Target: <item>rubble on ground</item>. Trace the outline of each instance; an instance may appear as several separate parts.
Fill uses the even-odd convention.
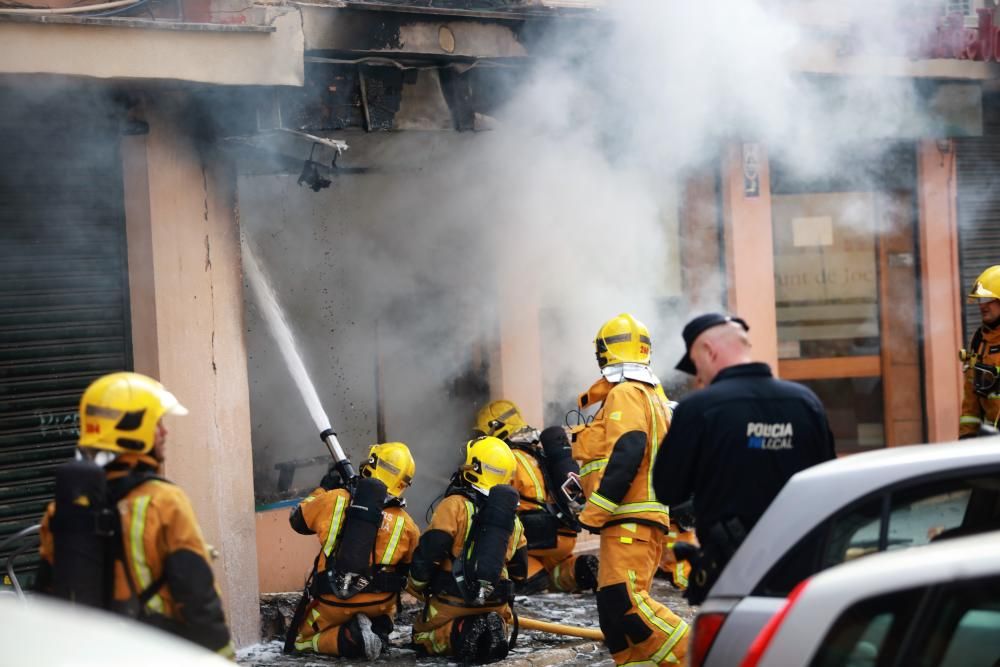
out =
[[[239,650],[237,662],[241,665],[275,667],[315,667],[334,663],[341,667],[372,664],[364,660],[347,660],[315,655],[286,656],[282,654],[283,636],[298,599],[297,593],[263,595],[261,607],[263,643]],[[505,667],[587,667],[591,666],[612,667],[614,663],[603,646],[592,641],[540,632],[522,630],[515,648],[506,660],[495,664]],[[518,614],[552,622],[589,627],[599,627],[595,598],[592,594],[549,593],[530,597],[518,596],[515,607]],[[421,667],[443,666],[450,663],[444,658],[417,657],[416,652],[409,648],[412,622],[422,605],[404,593],[402,609],[391,637],[392,649],[377,660],[375,664],[400,664]],[[665,580],[656,579],[652,588],[651,595],[690,623],[695,610],[687,605],[681,594]]]

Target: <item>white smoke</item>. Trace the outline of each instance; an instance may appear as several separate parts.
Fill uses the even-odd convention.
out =
[[[472,134],[406,132],[363,137],[341,134],[352,147],[339,164],[372,167],[371,174],[337,175],[333,187],[315,194],[294,184],[294,176],[244,177],[240,193],[243,224],[260,250],[306,351],[332,421],[356,456],[375,439],[376,356],[380,357],[387,438],[408,441],[418,454],[417,496],[436,495],[452,467],[476,407],[450,397],[454,379],[482,367],[499,343],[500,319],[542,327],[541,374],[551,415],[568,409],[598,375],[591,342],[600,323],[620,312],[631,311],[652,329],[655,370],[668,381],[683,348],[679,332],[691,310],[721,306],[722,291],[692,304],[683,291],[677,225],[686,177],[717,171],[721,147],[728,142],[757,141],[799,175],[814,177],[860,168],[852,147],[884,137],[919,136],[928,131],[913,80],[879,76],[841,77],[804,76],[798,69],[813,35],[777,12],[788,6],[741,1],[700,3],[612,2],[599,21],[564,24],[545,37],[545,54],[534,63],[529,77],[511,90],[491,132]],[[297,408],[277,408],[281,370],[256,350],[251,309],[251,379],[256,383],[254,411],[259,487],[272,462],[318,452],[315,434],[266,424],[295,418]],[[721,272],[693,277],[702,285],[725,285]],[[883,50],[896,48],[879,33]],[[435,488],[418,493],[421,480]]]

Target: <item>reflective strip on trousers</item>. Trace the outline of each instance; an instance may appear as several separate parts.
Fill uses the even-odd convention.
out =
[[[335,541],[340,529],[343,520],[344,508],[346,504],[346,498],[343,496],[338,496],[334,510],[329,532],[323,549],[324,554],[328,559],[331,554]]]
[[[581,467],[579,475],[583,477],[606,467],[608,462],[607,457],[602,459],[597,459],[588,463]]]
[[[516,450],[513,453],[515,457],[519,460],[530,478],[535,490],[535,495],[536,501],[540,504],[544,504],[544,488],[536,476],[530,463],[527,459],[527,455],[523,452]]]
[[[981,423],[981,418],[972,416],[966,416],[964,415],[960,417],[960,424],[975,424],[977,425]]]
[[[148,588],[152,582],[152,576],[147,561],[144,542],[144,531],[148,506],[151,500],[150,496],[141,496],[133,502],[130,530],[129,529],[130,550],[138,588],[141,592]],[[154,594],[148,601],[147,606],[155,612],[164,613],[164,603],[162,597],[158,594]]]
[[[392,564],[392,559],[398,544],[399,539],[405,525],[405,521],[402,516],[398,516],[396,519],[391,537],[389,543],[379,564],[388,565]]]
[[[651,659],[657,664],[668,661],[673,657],[672,663],[678,661],[670,652],[688,631],[688,624],[680,618],[676,627],[672,627],[665,621],[657,616],[655,612],[635,589],[636,575],[633,570],[628,570],[629,590],[635,605],[646,619],[668,637]]]

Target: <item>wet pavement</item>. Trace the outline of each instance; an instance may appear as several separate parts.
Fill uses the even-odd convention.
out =
[[[345,660],[317,655],[285,656],[281,654],[282,641],[276,638],[282,633],[298,599],[297,594],[266,595],[262,602],[263,636],[271,640],[238,651],[239,665],[276,667],[291,666],[303,667],[334,664],[345,667],[366,664],[400,664],[427,667],[453,664],[442,658],[419,658],[409,647],[412,621],[420,607],[417,601],[407,595],[403,595],[403,608],[391,637],[392,649],[373,663],[362,660]],[[591,666],[610,667],[614,664],[606,650],[600,644],[587,640],[522,629],[515,648],[507,659],[496,664],[508,667],[546,667],[550,666],[579,667]],[[530,597],[519,596],[516,601],[517,614],[542,620],[587,627],[599,627],[595,599],[592,594],[549,593]],[[695,611],[686,604],[680,593],[664,580],[656,579],[650,594],[690,623]]]

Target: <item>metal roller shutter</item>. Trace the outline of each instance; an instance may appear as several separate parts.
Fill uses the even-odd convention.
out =
[[[1000,137],[957,139],[957,161],[959,256],[961,289],[964,296],[982,271],[991,265],[1000,264]],[[969,342],[972,332],[982,323],[976,308],[963,308],[964,326],[964,341]]]
[[[87,124],[76,117],[71,124],[11,123],[14,114],[0,114],[0,405],[0,539],[38,521],[53,492],[53,469],[72,456],[78,432],[77,407],[81,392],[93,379],[107,372],[132,368],[121,172],[117,135],[107,123]],[[17,560],[20,581],[30,584],[37,561],[37,550],[33,549]],[[5,564],[12,547],[0,552],[0,564]]]

